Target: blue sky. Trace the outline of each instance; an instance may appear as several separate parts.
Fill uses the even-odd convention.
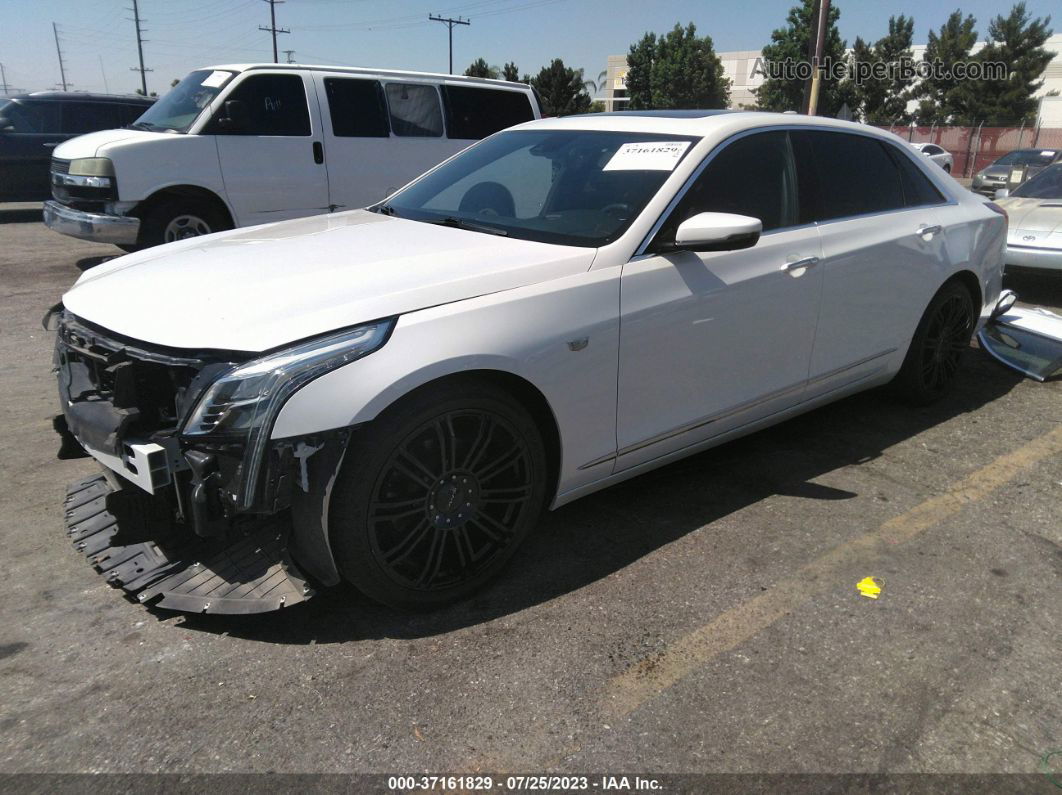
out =
[[[749,4],[708,0],[439,0],[433,4],[412,0],[290,0],[277,6],[278,26],[293,31],[278,38],[280,49],[294,48],[296,61],[444,71],[448,67],[446,26],[426,21],[429,12],[470,18],[472,26],[454,28],[455,72],[479,56],[496,65],[514,59],[522,71],[535,72],[555,56],[596,78],[609,54],[622,53],[647,30],[659,32],[693,20],[699,32],[711,35],[718,51],[757,49],[767,42],[773,29],[782,25],[793,0],[761,0]],[[137,61],[130,0],[0,0],[0,57],[9,85],[30,90],[52,88],[60,79],[51,22],[58,23],[68,80],[76,90],[129,92],[139,85],[139,75],[129,70]],[[149,90],[161,91],[193,68],[209,64],[271,60],[271,38],[256,27],[269,24],[269,7],[263,0],[140,0],[141,15],[146,21],[145,64],[155,70],[148,75]],[[849,43],[858,35],[873,41],[885,33],[889,14],[908,14],[915,18],[915,42],[925,42],[929,28],[938,28],[957,5],[977,18],[980,37],[985,37],[988,19],[1009,10],[1011,3],[988,0],[890,0],[833,0],[841,11],[840,30]],[[1030,11],[1038,17],[1059,11],[1057,0],[1027,0]]]

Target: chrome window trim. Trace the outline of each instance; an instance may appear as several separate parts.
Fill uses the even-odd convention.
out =
[[[858,130],[841,130],[823,125],[791,125],[770,125],[748,129],[727,137],[710,151],[677,191],[632,255],[631,260],[645,255],[649,244],[703,171],[719,153],[732,143],[750,135],[775,131],[810,131],[847,134],[871,139],[890,146],[898,152],[903,151],[892,142],[875,134]],[[777,228],[764,233],[761,237],[776,233],[864,218],[930,207],[956,206],[959,202],[936,181],[935,175],[924,169],[918,160],[904,153],[945,197],[944,201],[931,204],[913,206],[815,221],[804,224]]]

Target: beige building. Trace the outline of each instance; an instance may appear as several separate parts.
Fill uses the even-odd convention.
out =
[[[757,71],[757,61],[761,56],[761,51],[733,51],[716,53],[722,62],[725,76],[731,80],[730,108],[752,107],[756,104],[755,91],[763,82],[764,76]],[[623,110],[628,100],[626,89],[627,61],[625,55],[608,56],[606,87],[600,99],[605,102],[606,110]],[[1056,34],[1048,39],[1044,47],[1056,54],[1043,73],[1044,84],[1035,96],[1042,97],[1052,92],[1062,92],[1062,34]],[[914,60],[920,60],[924,55],[926,44],[912,46]],[[975,51],[984,45],[977,45]]]

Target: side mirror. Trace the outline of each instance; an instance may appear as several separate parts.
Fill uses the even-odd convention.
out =
[[[757,218],[737,214],[714,212],[706,212],[692,216],[681,223],[677,228],[674,242],[663,245],[664,251],[678,251],[682,250],[703,252],[736,250],[751,247],[757,242],[762,231],[762,222]]]
[[[1001,291],[996,305],[990,314],[990,319],[993,320],[1003,315],[1011,309],[1015,303],[1018,297],[1016,293],[1012,290],[1007,289]]]
[[[994,194],[994,199],[1003,199],[1008,198],[1010,194],[1009,190],[1005,188],[1001,188],[996,190]]]
[[[249,125],[249,114],[247,108],[246,103],[240,100],[227,100],[224,104],[225,116],[219,119],[218,123],[221,128],[231,132],[239,132],[246,129]]]

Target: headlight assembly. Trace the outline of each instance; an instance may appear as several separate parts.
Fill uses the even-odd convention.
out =
[[[192,438],[216,438],[220,441],[245,441],[240,500],[241,507],[249,507],[253,500],[255,485],[272,426],[283,404],[292,393],[313,379],[375,351],[386,341],[394,325],[392,318],[312,340],[239,365],[220,376],[207,388],[184,423],[182,435]]]
[[[68,173],[72,176],[101,177],[113,177],[115,173],[112,161],[107,158],[81,158],[70,161]]]

